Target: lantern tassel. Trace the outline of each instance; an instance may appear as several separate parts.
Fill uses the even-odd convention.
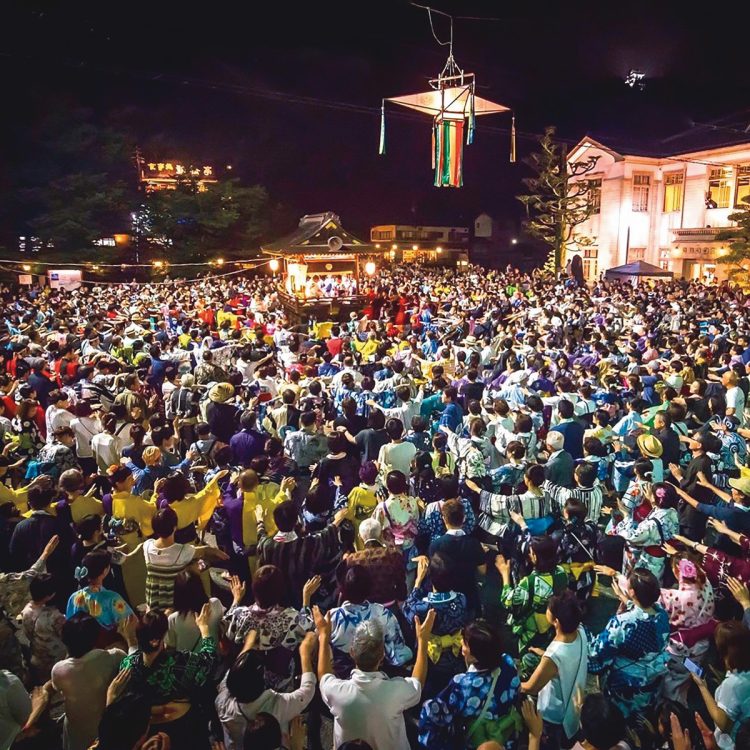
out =
[[[473,87],[472,89],[470,100],[470,110],[468,120],[467,138],[466,141],[467,145],[471,145],[474,139],[475,121],[475,101]]]
[[[516,134],[515,121],[515,117],[513,114],[512,118],[511,131],[510,156],[510,163],[516,163]]]
[[[380,126],[379,149],[379,155],[383,155],[386,153],[385,134],[385,101],[383,98],[381,106],[381,121]]]

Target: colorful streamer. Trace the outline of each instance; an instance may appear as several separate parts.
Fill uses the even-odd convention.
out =
[[[433,131],[433,155],[435,174],[435,179],[434,183],[436,187],[461,187],[463,183],[463,170],[464,120],[452,120],[436,119]]]

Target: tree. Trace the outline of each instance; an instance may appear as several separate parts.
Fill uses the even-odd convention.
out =
[[[93,244],[96,240],[117,232],[128,232],[130,227],[130,213],[136,204],[135,170],[132,158],[133,146],[123,134],[93,122],[91,113],[87,110],[59,107],[41,123],[33,155],[22,171],[22,188],[19,193],[21,225],[19,234],[35,238],[34,244],[42,253],[61,261],[86,260],[96,258],[102,251]]]
[[[729,252],[725,255],[717,257],[717,262],[724,264],[729,264],[733,267],[728,270],[728,275],[730,279],[745,288],[750,287],[750,196],[744,196],[742,205],[736,208],[740,209],[729,215],[729,220],[735,222],[737,226],[720,232],[716,236],[717,241],[727,241],[729,245]]]
[[[256,254],[258,242],[266,229],[269,215],[268,194],[262,186],[242,187],[237,180],[220,181],[201,191],[195,179],[188,177],[179,181],[175,189],[150,192],[145,196],[137,220],[149,248],[163,257],[165,251],[180,262],[206,262],[221,257],[226,259],[251,257]]]
[[[566,145],[554,141],[555,128],[548,127],[540,141],[541,151],[530,156],[524,162],[534,171],[534,176],[522,179],[529,193],[517,197],[526,207],[528,217],[524,225],[528,234],[540,240],[550,247],[550,254],[545,269],[555,273],[560,269],[567,248],[574,244],[581,245],[590,244],[591,239],[576,234],[576,228],[592,215],[591,184],[583,176],[594,169],[598,160],[598,156],[593,156],[584,161],[568,163]]]

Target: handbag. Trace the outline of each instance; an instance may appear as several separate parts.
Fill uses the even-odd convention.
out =
[[[494,719],[487,715],[488,709],[494,695],[495,688],[500,674],[500,667],[494,671],[491,685],[484,703],[479,713],[470,726],[466,736],[468,747],[478,747],[486,742],[494,741],[504,747],[510,739],[520,732],[523,725],[520,714],[515,707],[511,707],[510,711],[502,717]]]

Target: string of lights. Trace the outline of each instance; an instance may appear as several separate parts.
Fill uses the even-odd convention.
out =
[[[175,263],[157,260],[151,263],[102,263],[94,262],[78,263],[40,261],[29,259],[18,260],[8,259],[0,259],[0,263],[19,265],[34,265],[55,267],[66,266],[72,266],[76,268],[118,268],[123,269],[127,268],[192,267],[211,267],[227,265],[242,265],[268,262],[268,260],[255,258],[240,260],[225,260],[220,258],[212,261],[181,263]]]

